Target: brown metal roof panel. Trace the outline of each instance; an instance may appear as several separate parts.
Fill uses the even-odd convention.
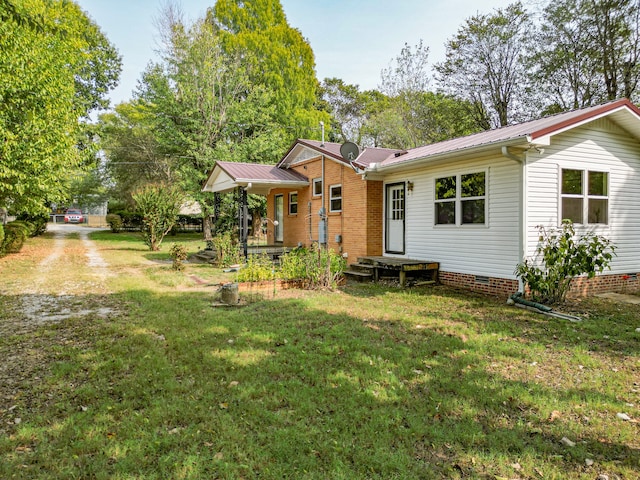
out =
[[[305,176],[292,170],[287,170],[278,168],[272,165],[256,164],[233,162],[224,162],[220,161],[216,164],[231,177],[235,180],[241,179],[245,180],[266,181],[309,181]]]
[[[405,154],[397,156],[391,156],[381,162],[381,165],[386,166],[430,156],[449,153],[470,148],[527,138],[533,140],[559,132],[565,129],[624,107],[628,107],[631,111],[640,117],[640,109],[626,99],[622,99],[605,104],[573,111],[566,112],[511,126],[507,126],[454,139],[411,149]]]
[[[383,160],[396,153],[402,152],[402,150],[376,147],[366,147],[361,150],[361,154],[356,163],[361,166],[367,166],[373,163],[381,162]],[[323,143],[315,140],[299,139],[297,143],[307,146],[327,155],[329,155],[333,158],[348,164],[348,162],[343,159],[340,151],[342,144],[333,142],[327,142]]]

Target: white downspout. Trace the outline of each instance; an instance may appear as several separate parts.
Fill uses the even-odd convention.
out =
[[[520,200],[519,219],[520,225],[519,238],[520,262],[525,260],[527,252],[527,209],[526,196],[527,188],[527,171],[526,167],[527,159],[526,151],[523,156],[518,156],[508,151],[508,147],[504,146],[501,149],[502,155],[507,158],[517,162],[521,165],[520,174]],[[519,279],[519,291],[524,292],[524,285],[521,279]]]

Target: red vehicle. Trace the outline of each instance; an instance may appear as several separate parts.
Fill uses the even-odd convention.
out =
[[[84,217],[81,210],[77,209],[68,209],[65,214],[64,218],[64,222],[67,223],[83,223],[84,221]]]

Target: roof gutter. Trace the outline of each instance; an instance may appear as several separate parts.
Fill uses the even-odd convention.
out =
[[[411,160],[394,162],[388,165],[383,165],[379,163],[373,163],[362,172],[365,173],[375,173],[380,174],[386,171],[392,171],[395,169],[401,169],[408,166],[413,166],[425,162],[431,162],[474,150],[484,149],[486,148],[500,146],[504,148],[523,140],[527,140],[527,136],[522,136],[479,145],[475,145],[458,149],[420,157]],[[517,162],[522,162],[519,158]]]

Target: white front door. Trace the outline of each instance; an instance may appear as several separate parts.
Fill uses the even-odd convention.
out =
[[[283,226],[284,212],[283,207],[284,209],[283,195],[276,195],[274,198],[275,209],[274,214],[274,242],[283,242]]]
[[[405,249],[405,183],[391,184],[386,186],[386,206],[385,210],[386,214],[385,234],[385,251],[388,253],[396,253],[403,254]]]

